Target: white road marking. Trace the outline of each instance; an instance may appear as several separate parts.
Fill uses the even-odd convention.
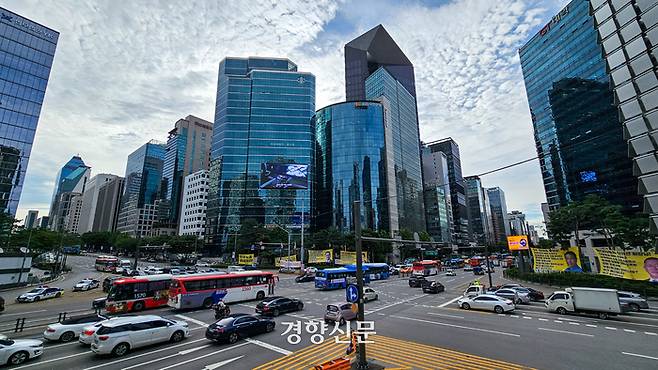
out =
[[[243,355],[230,359],[224,360],[214,364],[207,365],[202,369],[205,370],[213,370],[237,360],[238,360],[245,356]]]
[[[172,368],[198,360],[204,358],[211,356],[236,348],[249,344],[249,343],[245,342],[241,343],[216,351],[200,356],[184,361],[171,365],[164,367],[158,370],[166,370]]]
[[[617,328],[611,327],[605,327],[605,329],[611,330],[615,330],[616,332]]]
[[[122,370],[126,370],[135,368],[150,364],[170,358],[182,355],[184,355],[206,348],[210,346],[210,344],[206,345],[205,345],[177,352],[177,353],[170,355],[162,357],[157,358],[149,361],[143,362],[138,363],[138,364],[123,368]]]
[[[596,325],[590,324],[586,324],[587,328],[588,327],[596,328],[598,326]]]
[[[26,365],[14,368],[12,369],[15,370],[22,369],[30,367],[38,366],[44,364],[59,361],[66,359],[83,355],[91,355],[94,353],[90,351],[88,352],[83,352],[62,357],[33,363]]]
[[[174,315],[177,317],[182,319],[196,324],[202,327],[207,327],[210,325],[204,322],[187,316],[178,314],[179,315]]]
[[[654,357],[645,355],[632,353],[627,352],[623,352],[621,353],[626,355],[638,357],[649,359],[656,360],[658,360],[658,357]]]
[[[557,320],[552,320],[556,323],[563,323],[563,321]]]
[[[515,318],[519,318],[521,316],[517,315],[508,315],[511,317]]]
[[[441,322],[432,321],[400,316],[391,315],[390,317],[395,318],[414,321],[427,323],[436,325],[445,326],[463,329],[468,330],[483,332],[494,334],[503,335],[507,336],[520,337],[519,334],[503,332],[491,330],[470,327],[445,323]]]
[[[464,319],[464,317],[460,316],[452,315],[442,314],[430,312],[429,312],[426,314],[432,315],[444,317],[456,318],[460,319]]]
[[[409,298],[396,302],[386,305],[382,306],[372,310],[366,310],[365,315],[371,314],[380,311],[394,306],[412,301],[427,296],[425,294],[421,295],[420,295]],[[441,306],[438,307],[442,307],[442,304]]]
[[[288,355],[294,352],[292,352],[283,348],[266,343],[259,340],[248,338],[244,340],[248,342],[273,351],[280,353],[284,355]]]
[[[64,346],[76,344],[80,344],[79,343],[78,341],[72,341],[72,342],[61,344],[49,346],[44,346],[44,348],[48,349],[61,347]],[[36,338],[34,339],[43,340],[42,338],[41,338]]]
[[[580,324],[576,322],[568,322],[568,324],[573,325],[579,326]]]
[[[23,312],[8,314],[3,314],[3,317],[19,315],[31,314],[32,313],[46,312],[48,310],[36,310],[38,311],[33,311]]]
[[[542,318],[538,318],[539,321],[550,321],[548,319]]]
[[[440,308],[446,307],[447,306],[453,303],[462,298],[464,298],[461,296],[459,296],[455,298],[438,306]]]
[[[594,335],[590,334],[579,333],[567,331],[553,329],[545,328],[538,328],[538,330],[554,332],[559,333],[570,334],[577,335],[581,336],[594,337]]]
[[[623,329],[625,332],[633,333],[637,332],[635,330],[627,329]]]
[[[522,318],[525,319],[532,320],[534,318],[525,316]]]

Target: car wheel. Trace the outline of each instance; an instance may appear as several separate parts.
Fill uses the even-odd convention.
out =
[[[303,303],[299,303],[297,306],[297,310],[300,311],[302,311],[304,306]]]
[[[59,293],[56,293],[55,297],[57,298],[61,297],[62,293],[61,295],[61,292],[57,292]]]
[[[461,308],[465,310],[469,310],[471,308],[469,304],[467,303],[462,303]]]
[[[63,342],[69,342],[75,338],[75,334],[73,332],[69,331],[67,331],[60,336],[59,340]]]
[[[633,303],[629,304],[631,310],[635,312],[639,312],[640,310],[640,309],[639,305],[635,304],[636,303]]]
[[[213,302],[211,298],[206,298],[203,302],[202,307],[206,309],[210,309],[212,306]]]
[[[503,314],[504,312],[504,311],[503,307],[497,305],[497,306],[494,307],[494,312],[498,314]]]
[[[132,311],[135,312],[142,311],[144,308],[144,304],[142,301],[138,301],[133,304]]]
[[[346,320],[345,319],[341,317],[339,321],[339,325],[341,326],[346,324]]]
[[[24,351],[19,351],[10,356],[8,363],[13,365],[17,365],[21,364],[26,361],[29,357],[28,353]]]
[[[563,307],[558,307],[556,310],[557,313],[561,315],[565,315],[567,312],[567,310]]]
[[[266,332],[272,332],[274,329],[274,324],[272,323],[268,323],[266,327]]]
[[[182,341],[184,338],[184,333],[181,331],[179,330],[175,332],[171,335],[170,341],[175,343],[178,342]]]
[[[598,318],[604,320],[608,319],[609,317],[608,313],[603,312],[599,312],[601,313],[598,313]]]
[[[264,299],[265,295],[266,294],[262,291],[259,291],[257,294],[256,298],[259,300],[260,300]]]
[[[274,309],[273,312],[273,316],[279,316],[280,312],[278,309]]]
[[[228,341],[231,345],[232,344],[238,341],[239,337],[237,333],[234,332],[229,335]]]
[[[112,353],[115,356],[120,357],[124,355],[129,351],[130,347],[127,343],[121,343],[119,344],[113,348]]]
[[[374,300],[378,300],[378,295],[375,295],[375,296]]]
[[[519,305],[522,304],[522,300],[520,298],[516,300],[515,304]]]
[[[38,296],[34,298],[33,301],[34,302],[38,302],[40,300],[40,296],[39,298]]]

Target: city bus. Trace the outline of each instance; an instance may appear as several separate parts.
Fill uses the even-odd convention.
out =
[[[114,272],[116,268],[120,263],[118,258],[113,256],[98,256],[95,261],[95,267],[97,271]]]
[[[232,273],[212,273],[176,276],[172,279],[169,295],[168,305],[176,309],[184,309],[201,307],[209,308],[214,304],[212,294],[219,291],[221,301],[227,303],[257,299],[261,300],[274,293],[275,280],[277,276],[270,272],[254,271],[243,271]]]
[[[439,273],[440,262],[433,260],[425,260],[419,261],[413,263],[412,271],[412,275],[424,276],[435,275]]]
[[[318,289],[333,289],[346,288],[348,282],[348,278],[356,277],[356,268],[350,269],[346,267],[332,268],[317,271],[315,275],[315,287]],[[363,271],[364,283],[370,283],[370,278],[367,267],[363,265]]]
[[[172,274],[162,274],[158,275],[152,275],[121,278],[113,281],[106,302],[106,310],[111,313],[137,312],[146,309],[150,309],[160,307],[167,305],[169,296],[169,290],[172,278]]]
[[[388,279],[390,275],[389,268],[388,264],[384,263],[363,263],[364,270],[369,277],[370,280],[383,280]],[[350,264],[350,265],[343,266],[351,271],[356,271],[356,264]]]

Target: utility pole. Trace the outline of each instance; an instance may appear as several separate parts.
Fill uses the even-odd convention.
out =
[[[304,231],[305,227],[304,220],[304,209],[302,206],[301,224],[301,228],[300,257],[301,264],[300,267],[300,273],[304,271],[303,260],[304,262]]]
[[[359,297],[358,306],[357,320],[361,322],[365,321],[364,314],[363,289],[363,273],[362,268],[363,264],[362,257],[362,248],[360,214],[360,201],[356,199],[353,203],[353,217],[355,237],[356,261],[356,274],[358,293]],[[366,354],[366,346],[363,340],[358,345],[357,359],[358,357],[357,369],[368,369],[368,366]]]
[[[490,288],[493,287],[491,272],[490,258],[489,243],[487,242],[485,242],[485,253],[487,265],[487,271],[488,275],[489,285]]]

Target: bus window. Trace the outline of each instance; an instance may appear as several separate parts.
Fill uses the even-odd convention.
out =
[[[249,276],[245,278],[245,285],[249,286],[258,284],[258,277],[256,276]]]
[[[217,279],[216,282],[216,288],[219,289],[225,289],[230,287],[229,280],[227,279]]]
[[[157,281],[155,282],[151,282],[149,285],[149,291],[159,291],[168,289],[166,281]]]
[[[186,282],[185,283],[185,287],[187,291],[196,291],[200,290],[200,281],[188,281]]]
[[[244,283],[245,279],[246,278],[241,277],[238,277],[230,279],[231,283],[231,287],[237,287],[245,285]]]
[[[215,280],[204,280],[200,281],[200,290],[206,290],[215,289]]]

